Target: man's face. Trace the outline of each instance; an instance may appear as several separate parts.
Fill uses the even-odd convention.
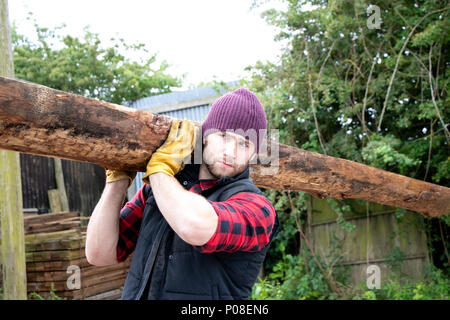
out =
[[[224,177],[232,177],[244,171],[248,165],[250,160],[256,155],[256,147],[252,142],[240,135],[231,132],[223,131],[219,131],[206,136],[203,141],[204,146],[203,155],[203,160],[207,168],[211,174],[218,179]]]

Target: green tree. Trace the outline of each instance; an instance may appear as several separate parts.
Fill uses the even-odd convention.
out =
[[[12,39],[14,54],[14,64],[16,77],[64,91],[119,104],[123,104],[134,101],[140,98],[163,93],[170,92],[171,88],[181,86],[181,80],[166,73],[169,65],[165,61],[156,66],[156,54],[150,54],[144,44],[137,44],[129,45],[122,39],[112,39],[112,46],[105,48],[102,44],[98,34],[90,32],[88,28],[84,28],[84,36],[79,38],[68,35],[61,35],[64,26],[51,29],[40,27],[34,23],[37,39],[33,41],[23,35],[18,34],[13,25]],[[141,57],[134,60],[128,57]]]
[[[263,16],[267,22],[280,30],[276,40],[283,41],[286,45],[279,62],[259,62],[248,69],[250,76],[248,83],[258,94],[266,108],[270,128],[279,129],[281,142],[304,149],[358,162],[414,178],[448,186],[450,179],[450,139],[448,122],[450,117],[448,90],[449,86],[450,38],[449,6],[447,1],[431,0],[368,1],[364,0],[339,1],[335,0],[285,0],[286,10],[282,11],[271,9],[264,12]],[[445,217],[437,219],[442,228],[433,230],[446,250],[436,265],[448,267],[448,230],[450,219]],[[282,253],[279,248],[292,248],[297,240],[295,236],[275,241],[269,253],[269,265],[273,266],[277,261],[270,261],[270,257],[280,257]],[[292,200],[287,198],[285,193],[271,191],[270,195],[280,208],[289,201],[301,201],[302,194],[292,195]],[[381,20],[379,26],[373,26],[375,11],[367,9],[374,4],[379,10]],[[304,218],[307,208],[300,206],[297,210],[300,214],[299,221]],[[291,211],[288,207],[287,212],[280,212],[281,220],[289,222],[290,218],[283,217]],[[306,4],[312,5],[311,10],[305,10]],[[264,1],[255,0],[255,6]]]
[[[349,1],[309,1],[289,0],[287,12],[269,10],[264,13],[265,20],[281,29],[278,38],[288,42],[279,64],[259,63],[250,69],[253,73],[251,85],[264,96],[271,124],[275,128],[280,128],[282,141],[309,150],[364,163],[415,178],[446,185],[450,179],[448,121],[450,115],[448,91],[448,79],[450,25],[448,17],[450,10],[446,1],[371,1],[381,9],[382,22],[379,29],[368,29],[367,24],[369,2],[361,0]],[[307,2],[311,2],[316,8],[308,12],[300,10]]]

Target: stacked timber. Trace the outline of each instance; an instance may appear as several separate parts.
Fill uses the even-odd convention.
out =
[[[78,216],[77,212],[66,212],[64,213],[53,213],[37,215],[25,215],[24,219],[27,271],[27,289],[29,298],[42,298],[46,299],[59,297],[66,299],[119,299],[130,264],[130,259],[123,263],[101,267],[93,266],[88,263],[85,256],[86,227],[83,222],[83,218]]]
[[[34,234],[40,234],[50,232],[54,232],[73,229],[82,232],[81,219],[76,212],[64,212],[60,213],[40,214],[32,214],[24,215],[24,231],[25,235]]]

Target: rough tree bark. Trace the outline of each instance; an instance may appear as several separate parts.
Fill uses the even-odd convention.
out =
[[[94,163],[107,168],[134,171],[145,171],[146,164],[154,150],[161,145],[167,136],[172,119],[166,116],[154,114],[67,93],[23,81],[0,78],[0,148],[41,155]],[[273,144],[271,149],[280,151],[269,153],[269,158],[279,156],[279,170],[270,174],[263,174],[264,170],[274,170],[273,164],[265,164],[268,158],[262,158],[261,163],[251,165],[251,176],[256,185],[263,188],[306,192],[321,198],[329,197],[339,199],[350,198],[390,205],[421,213],[428,216],[442,216],[450,213],[450,188],[445,187],[410,178],[346,160],[323,155],[280,144]]]

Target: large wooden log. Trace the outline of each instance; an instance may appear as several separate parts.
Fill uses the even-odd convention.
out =
[[[276,174],[268,175],[252,175],[252,180],[257,186],[265,188],[306,192],[318,198],[351,199],[358,199],[397,207],[421,213],[424,215],[433,217],[450,214],[450,188],[430,183],[396,174],[348,160],[327,156],[280,144],[279,149],[279,169]]]
[[[152,153],[166,139],[172,119],[168,117],[63,92],[23,81],[4,78],[0,78],[0,148],[39,155],[63,158],[71,160],[91,162],[107,168],[134,171],[145,171],[146,164]],[[350,161],[323,155],[280,144],[274,144],[271,149],[279,152],[268,153],[273,157],[279,155],[279,169],[270,174],[262,174],[271,165],[251,164],[251,176],[256,185],[264,188],[307,192],[317,197],[323,198],[327,197],[339,199],[352,198],[394,206],[421,213],[428,216],[438,216],[450,214],[450,188],[429,183],[392,173]]]
[[[118,169],[125,168],[132,170],[142,170],[154,150],[161,145],[168,133],[170,126],[171,118],[160,115],[155,115],[130,108],[59,91],[26,82],[0,78],[0,102],[1,106],[0,117],[0,148],[33,154],[95,163],[105,167]]]

